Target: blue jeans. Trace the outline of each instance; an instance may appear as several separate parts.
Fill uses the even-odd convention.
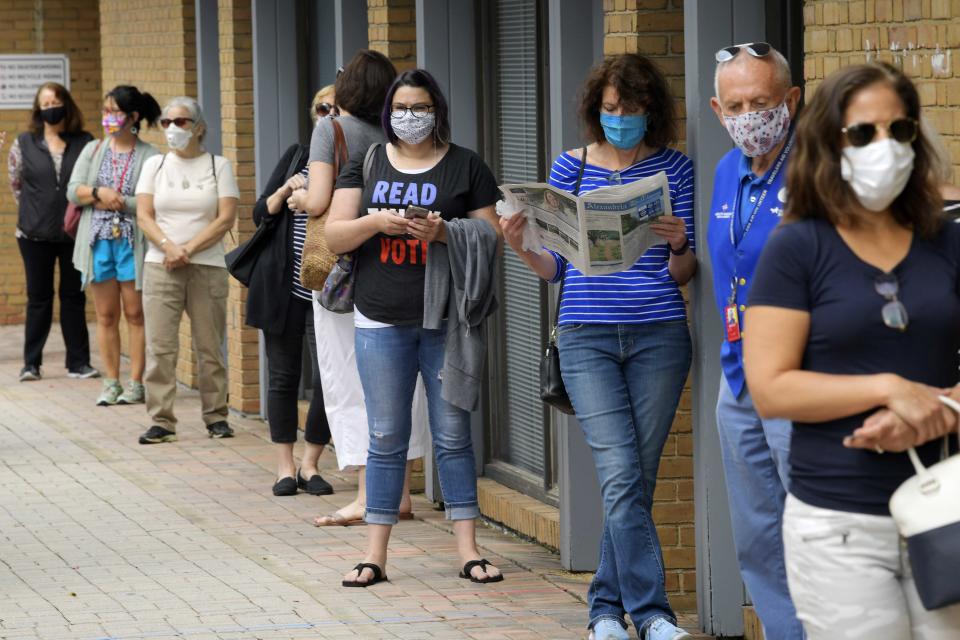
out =
[[[427,398],[429,423],[447,519],[454,520],[474,519],[480,515],[470,427],[470,414],[442,399],[440,374],[444,357],[445,331],[406,326],[368,329],[357,328],[355,334],[356,360],[365,398],[369,432],[369,446],[366,470],[367,501],[365,519],[366,523],[390,525],[397,524],[411,431],[411,410],[418,372],[422,374]]]
[[[676,622],[665,593],[662,555],[651,512],[659,462],[691,363],[691,342],[685,321],[642,324],[611,325],[589,324],[560,326],[559,345],[562,376],[595,461],[604,507],[604,522],[599,565],[589,590],[590,628],[601,618],[611,618],[623,623],[628,612],[639,632],[660,616]]]
[[[740,398],[735,397],[726,380],[722,377],[716,412],[735,543],[742,576],[768,639],[797,640],[805,637],[788,590],[782,534],[782,524],[789,474],[789,451],[791,422],[780,419],[761,419],[755,409],[748,390],[744,389]]]

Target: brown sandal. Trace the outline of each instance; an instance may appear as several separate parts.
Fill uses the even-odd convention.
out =
[[[338,526],[342,526],[346,527],[353,526],[362,526],[367,525],[363,518],[353,519],[347,519],[337,511],[330,514],[316,517],[313,522],[315,527]],[[398,513],[399,520],[413,520],[415,515],[411,512]]]

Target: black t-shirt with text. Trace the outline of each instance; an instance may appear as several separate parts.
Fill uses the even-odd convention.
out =
[[[470,150],[451,144],[446,154],[433,168],[421,173],[406,173],[396,170],[388,159],[385,146],[379,147],[372,158],[368,184],[363,181],[363,154],[355,154],[336,182],[337,188],[363,188],[360,215],[387,209],[403,211],[408,205],[416,205],[438,214],[445,220],[467,217],[468,212],[493,205],[500,197],[495,177],[479,156]],[[423,317],[424,284],[427,244],[408,236],[391,236],[379,233],[361,245],[358,251],[355,280],[354,303],[363,315],[373,320],[395,325],[420,326]]]
[[[749,298],[749,306],[771,306],[809,312],[810,326],[801,365],[802,370],[837,375],[867,375],[892,372],[909,380],[941,388],[957,385],[960,343],[960,226],[946,223],[934,238],[914,237],[907,256],[892,270],[898,282],[898,297],[908,312],[908,327],[902,332],[885,326],[881,309],[888,301],[875,290],[875,281],[883,272],[857,257],[827,220],[812,219],[783,224],[773,231],[759,260]],[[889,515],[888,502],[895,488],[915,473],[907,454],[845,448],[842,443],[874,410],[821,423],[794,422],[790,450],[790,492],[805,503],[822,508],[876,515]],[[939,440],[917,448],[926,465],[937,461],[942,448]],[[745,325],[749,332],[749,309]]]

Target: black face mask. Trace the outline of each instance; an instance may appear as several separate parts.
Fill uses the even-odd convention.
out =
[[[41,119],[48,124],[55,125],[61,122],[65,118],[66,112],[66,108],[63,106],[59,106],[41,110],[40,115]]]

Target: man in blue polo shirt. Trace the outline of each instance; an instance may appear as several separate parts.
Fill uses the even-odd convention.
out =
[[[760,418],[754,407],[744,379],[741,337],[746,329],[742,321],[754,269],[769,233],[779,223],[786,200],[786,167],[792,147],[791,124],[799,108],[800,88],[792,86],[789,66],[784,57],[767,43],[752,43],[728,47],[716,53],[715,94],[711,106],[737,146],[722,158],[716,170],[707,239],[713,266],[715,295],[724,325],[724,340],[721,351],[722,377],[716,411],[736,545],[742,576],[768,639],[793,640],[805,637],[788,592],[781,529],[789,470],[789,421]]]

